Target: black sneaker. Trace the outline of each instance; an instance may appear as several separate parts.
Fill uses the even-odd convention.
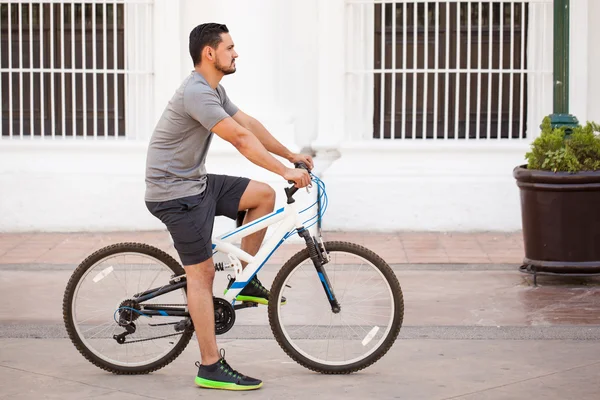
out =
[[[246,302],[252,302],[267,305],[269,300],[270,295],[270,291],[265,288],[258,279],[256,274],[251,281],[243,288],[236,298],[236,300]],[[228,285],[224,293],[228,293],[227,292],[235,280],[235,279],[230,277]],[[286,304],[286,298],[282,296],[281,303],[282,305]]]
[[[212,365],[203,365],[198,362],[194,363],[198,368],[198,373],[195,379],[195,384],[201,387],[206,388],[241,391],[259,389],[262,385],[262,381],[257,379],[246,376],[241,374],[229,366],[224,357],[224,350],[221,348],[221,359]]]

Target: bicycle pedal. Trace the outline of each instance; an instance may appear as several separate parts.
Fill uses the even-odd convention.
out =
[[[176,332],[180,332],[185,330],[193,328],[193,323],[191,319],[190,318],[186,318],[186,319],[180,321],[176,323],[174,328]]]
[[[233,306],[235,310],[252,307],[258,307],[258,303],[255,302],[243,301],[242,300],[241,304],[237,304]]]

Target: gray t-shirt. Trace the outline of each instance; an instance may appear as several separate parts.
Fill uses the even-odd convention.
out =
[[[236,113],[238,109],[229,99],[223,87],[219,85],[216,90],[212,89],[201,74],[193,70],[177,90],[169,102],[155,128],[148,147],[146,165],[146,185],[145,200],[153,202],[170,200],[198,194],[204,191],[206,184],[205,160],[213,135],[211,130],[219,121]]]

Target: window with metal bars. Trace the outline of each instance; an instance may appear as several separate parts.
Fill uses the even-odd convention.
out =
[[[125,136],[125,75],[124,4],[96,3],[54,3],[24,3],[0,4],[0,82],[2,126],[2,136]]]
[[[528,2],[453,2],[441,1],[435,2],[404,2],[375,4],[374,87],[374,138],[439,139],[492,139],[525,137],[527,116],[527,38]]]

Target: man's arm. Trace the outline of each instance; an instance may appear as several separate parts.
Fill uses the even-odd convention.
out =
[[[233,115],[233,119],[239,124],[255,135],[268,152],[278,155],[293,163],[299,161],[304,162],[311,170],[313,166],[312,158],[310,156],[293,153],[282,144],[272,135],[268,131],[259,121],[240,110]]]
[[[301,188],[310,184],[310,177],[305,170],[299,169],[288,168],[270,154],[255,134],[239,124],[231,117],[227,117],[218,122],[212,129],[213,132],[223,139],[229,142],[243,155],[249,160],[255,164],[283,177],[288,180],[295,182],[297,187]]]

